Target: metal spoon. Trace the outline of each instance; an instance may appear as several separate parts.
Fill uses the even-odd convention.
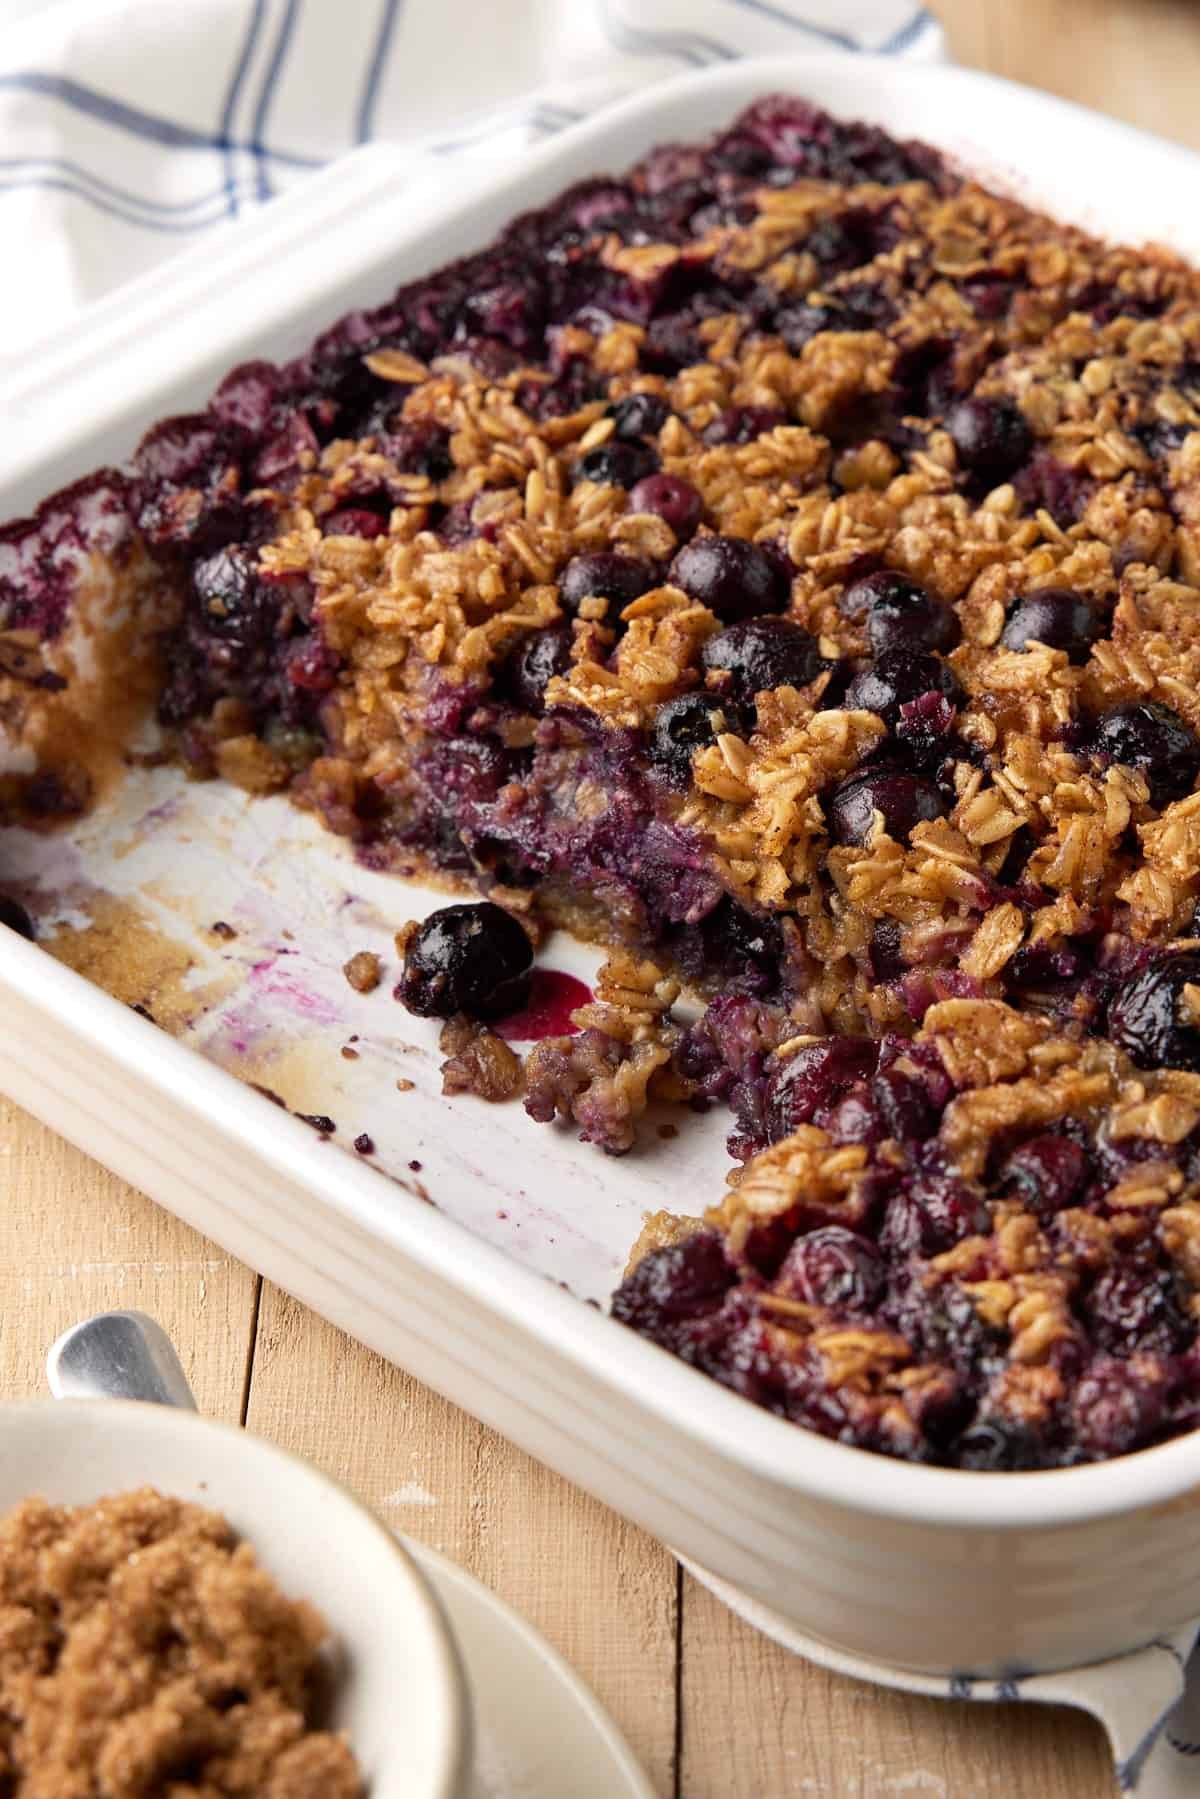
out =
[[[196,1411],[196,1402],[173,1345],[163,1329],[148,1315],[135,1311],[112,1311],[94,1316],[66,1330],[52,1345],[47,1356],[47,1372],[50,1388],[56,1398],[116,1398],[161,1404]]]

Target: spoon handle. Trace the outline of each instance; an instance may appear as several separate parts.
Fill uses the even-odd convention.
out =
[[[136,1311],[114,1311],[96,1315],[68,1329],[53,1344],[46,1359],[50,1389],[56,1398],[116,1398],[163,1404],[196,1411],[196,1403],[170,1338],[151,1317]]]

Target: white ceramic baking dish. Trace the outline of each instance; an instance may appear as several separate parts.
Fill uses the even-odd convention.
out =
[[[450,1107],[418,1084],[412,1116],[432,1207],[331,1146],[226,1073],[210,1041],[207,1061],[33,948],[0,932],[0,1083],[17,1101],[285,1287],[676,1547],[817,1637],[875,1660],[933,1671],[1005,1672],[1062,1666],[1123,1651],[1200,1612],[1200,1437],[1192,1436],[1108,1465],[1043,1474],[987,1476],[911,1467],[825,1441],[765,1415],[614,1324],[578,1295],[605,1289],[642,1205],[698,1205],[721,1186],[722,1159],[708,1135],[617,1164],[467,1100]],[[97,463],[122,456],[151,420],[198,403],[225,369],[249,353],[291,354],[334,315],[489,239],[502,220],[590,172],[622,167],[657,140],[701,136],[765,89],[793,88],[839,112],[930,139],[1024,195],[1109,235],[1158,239],[1200,255],[1196,156],[1041,95],[964,71],[822,55],[726,66],[652,91],[564,135],[460,202],[403,190],[384,151],[357,154],[298,193],[120,293],[40,350],[0,394],[0,517],[11,516]],[[353,873],[334,847],[309,839],[304,874],[330,863],[364,932],[413,910],[406,889]],[[245,877],[249,831],[270,885],[272,833],[299,830],[271,800],[211,827]],[[112,857],[136,868],[151,824],[181,802],[146,788]],[[294,913],[343,936],[338,909],[307,902]],[[178,835],[178,858],[198,853],[191,827]],[[28,840],[5,852],[31,857]]]

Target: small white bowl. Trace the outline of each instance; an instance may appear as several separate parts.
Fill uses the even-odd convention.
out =
[[[347,1732],[367,1781],[369,1799],[460,1799],[469,1772],[471,1736],[469,1708],[459,1656],[437,1601],[419,1570],[391,1533],[345,1489],[298,1458],[241,1430],[171,1407],[122,1401],[70,1400],[0,1405],[0,1513],[32,1495],[56,1504],[77,1505],[144,1485],[222,1513],[289,1597],[309,1599],[323,1614],[336,1645],[339,1672],[330,1724]]]

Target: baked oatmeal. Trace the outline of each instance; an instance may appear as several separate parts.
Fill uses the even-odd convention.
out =
[[[404,933],[400,1000],[452,1025],[451,1086],[490,1084],[614,1154],[630,1149],[649,1099],[731,1108],[735,1183],[700,1232],[650,1249],[616,1295],[616,1315],[763,1405],[849,1443],[967,1467],[1041,1466],[1120,1454],[1197,1422],[1200,1170],[1200,275],[1166,250],[1112,247],[980,186],[932,151],[780,96],[764,98],[706,145],[660,147],[627,174],[580,184],[479,252],[334,325],[297,361],[235,368],[202,414],[157,424],[125,469],[101,472],[0,533],[4,722],[30,763],[4,779],[14,815],[64,816],[88,802],[79,726],[105,712],[81,674],[80,633],[120,602],[172,751],[192,774],[290,794],[381,868],[437,874],[483,895]],[[595,998],[518,1069],[498,1066],[488,1025],[528,1002],[534,939],[551,922],[611,944]]]
[[[0,1519],[0,1792],[18,1799],[217,1799],[363,1799],[366,1790],[347,1741],[309,1723],[322,1694],[325,1623],[307,1602],[288,1600],[221,1516],[144,1488],[71,1509],[31,1498]]]

